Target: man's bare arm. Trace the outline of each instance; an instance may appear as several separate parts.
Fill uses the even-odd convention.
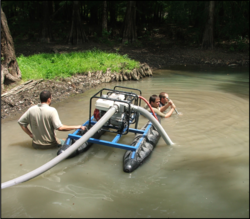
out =
[[[165,118],[167,118],[171,116],[175,109],[175,105],[173,104],[170,111],[166,114],[165,113]]]
[[[69,130],[79,129],[79,128],[83,130],[87,129],[86,128],[86,126],[76,125],[78,126],[71,126],[63,125],[56,130],[61,131],[71,131]]]
[[[30,132],[29,128],[22,125],[20,125],[24,132],[30,136],[30,138],[33,138],[33,134]]]
[[[163,112],[169,107],[172,106],[173,103],[171,99],[169,102],[168,100],[168,103],[164,106],[160,107],[160,111]]]

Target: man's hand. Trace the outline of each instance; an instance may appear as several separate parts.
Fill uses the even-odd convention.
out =
[[[26,134],[30,136],[30,138],[32,138],[33,140],[33,135],[29,129],[29,128],[22,125],[20,125],[22,129]]]
[[[169,105],[173,105],[174,104],[172,100],[169,99],[168,103]]]
[[[85,130],[86,128],[86,126],[80,126],[80,129]]]
[[[173,107],[175,110],[176,107],[172,100],[169,100],[168,104],[169,103],[172,109]]]

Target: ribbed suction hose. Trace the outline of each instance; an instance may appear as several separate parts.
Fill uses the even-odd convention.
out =
[[[131,105],[133,110],[134,110],[140,113],[144,116],[150,120],[157,130],[164,140],[168,145],[172,145],[174,144],[169,137],[161,125],[158,121],[159,120],[156,120],[154,116],[145,109],[139,106]]]
[[[90,138],[107,122],[118,109],[118,105],[114,105],[109,109],[95,125],[78,140],[62,153],[47,163],[40,167],[24,175],[9,181],[5,182],[1,184],[1,189],[16,185],[23,182],[27,181],[37,176],[50,169],[54,166],[58,164],[58,163],[66,158]]]

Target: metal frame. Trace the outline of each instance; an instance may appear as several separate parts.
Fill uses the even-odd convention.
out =
[[[145,137],[149,131],[152,125],[152,124],[150,121],[149,124],[145,130],[141,130],[137,129],[129,128],[128,131],[129,132],[140,134],[142,134],[141,138],[140,138],[135,146],[134,146],[123,144],[118,143],[122,135],[123,134],[117,134],[112,141],[109,141],[92,138],[89,138],[88,142],[91,143],[98,144],[106,146],[128,150],[129,150],[133,151],[131,159],[132,158],[134,158],[136,152],[139,148],[140,145],[142,141]],[[70,139],[74,139],[77,140],[81,138],[82,137],[81,135],[77,135],[78,130],[77,130],[72,134],[68,134],[67,143],[68,144],[70,143]],[[96,121],[93,121],[94,117],[92,115],[91,121],[91,125],[96,123]],[[84,123],[83,126],[85,126],[89,124],[89,121],[88,121]],[[125,129],[127,129],[126,127]]]
[[[137,129],[138,122],[139,118],[139,113],[135,112],[132,112],[135,116],[128,120],[128,126],[124,128],[123,129],[121,133],[108,130],[108,129],[113,128],[111,129],[116,129],[116,127],[110,126],[103,126],[102,130],[112,132],[117,134],[112,141],[107,141],[93,138],[89,138],[87,142],[107,146],[133,151],[131,158],[133,159],[135,156],[136,151],[138,150],[141,143],[145,137],[148,133],[153,123],[149,122],[149,124],[145,130],[141,130]],[[91,116],[91,112],[92,100],[94,98],[106,99],[115,101],[116,102],[122,102],[126,104],[128,104],[128,109],[129,107],[128,113],[130,116],[131,112],[131,104],[126,101],[119,100],[115,99],[102,97],[104,91],[107,91],[107,94],[115,92],[116,93],[132,96],[131,103],[134,101],[134,105],[136,105],[140,106],[141,102],[141,100],[142,99],[138,98],[138,95],[132,92],[128,92],[124,91],[116,90],[116,88],[123,88],[133,90],[140,92],[140,96],[141,95],[141,91],[139,89],[135,89],[126,87],[119,86],[115,86],[114,89],[109,89],[105,88],[99,91],[90,98],[89,120],[88,120],[82,125],[84,126],[88,126],[89,129],[97,123],[97,121],[94,121],[94,116]],[[137,134],[142,134],[142,135],[138,141],[135,146],[134,146],[123,144],[118,143],[118,142],[122,136],[123,135],[128,134],[126,133],[131,132]],[[68,134],[68,139],[67,137],[66,144],[68,145],[70,144],[70,140],[73,139],[77,140],[81,138],[83,136],[77,134],[79,130],[79,129],[72,134]],[[135,123],[135,128],[129,128],[129,125]]]

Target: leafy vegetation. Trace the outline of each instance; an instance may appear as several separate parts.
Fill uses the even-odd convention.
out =
[[[142,41],[148,40],[152,40],[150,36],[151,32],[156,28],[161,27],[165,30],[164,34],[169,37],[174,37],[177,39],[184,40],[189,44],[195,44],[199,45],[201,43],[204,30],[207,20],[207,8],[210,1],[136,1],[136,20],[138,39]],[[249,38],[249,1],[215,1],[214,22],[214,42],[229,41],[234,41],[239,38]],[[25,38],[36,41],[42,28],[43,6],[43,1],[12,1],[2,0],[1,5],[7,17],[9,26],[14,40]],[[119,34],[118,39],[121,39],[123,22],[125,15],[127,1],[107,1],[108,27],[108,31],[102,31],[101,25],[102,21],[102,1],[79,1],[82,23],[88,36],[88,27],[95,27],[95,39],[99,42],[107,44],[112,44],[111,40],[113,31],[119,28]],[[66,38],[70,29],[72,9],[72,1],[49,1],[50,23],[52,27],[55,38],[59,37]],[[146,31],[140,31],[144,29],[145,27]],[[233,47],[237,50],[239,47]]]
[[[17,59],[20,69],[22,73],[22,80],[25,81],[32,79],[53,79],[58,77],[65,78],[73,75],[79,73],[85,73],[89,71],[94,71],[101,70],[106,73],[107,68],[111,68],[111,72],[119,72],[122,66],[126,70],[131,70],[139,66],[139,62],[137,62],[128,58],[127,55],[121,55],[113,53],[109,53],[103,52],[95,49],[93,50],[84,52],[80,52],[48,54],[44,53],[42,54],[38,54],[26,57],[22,55],[19,57]]]

